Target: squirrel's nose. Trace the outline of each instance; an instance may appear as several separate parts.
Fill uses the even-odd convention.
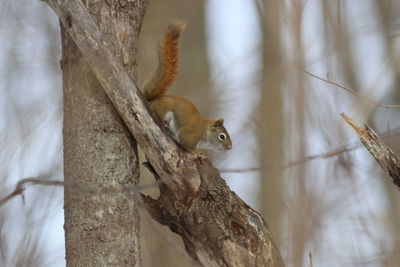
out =
[[[228,144],[227,147],[228,151],[229,150],[232,148],[232,144]]]

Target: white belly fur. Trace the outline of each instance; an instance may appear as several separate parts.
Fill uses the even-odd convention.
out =
[[[164,120],[167,124],[169,129],[173,136],[175,140],[179,142],[179,132],[177,124],[174,113],[171,111],[167,111],[164,116]]]

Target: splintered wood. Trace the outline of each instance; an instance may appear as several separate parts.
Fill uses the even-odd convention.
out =
[[[365,128],[362,128],[358,125],[349,117],[343,113],[341,115],[344,119],[352,128],[362,143],[374,157],[381,166],[386,173],[391,177],[393,182],[398,188],[400,191],[400,160],[389,147],[385,145],[375,132],[367,125],[365,125]]]

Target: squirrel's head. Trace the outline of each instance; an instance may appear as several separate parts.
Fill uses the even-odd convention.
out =
[[[211,120],[208,127],[207,138],[206,142],[209,149],[216,150],[230,150],[232,147],[232,142],[230,137],[227,131],[223,125],[224,121],[223,119],[219,119],[217,120]]]

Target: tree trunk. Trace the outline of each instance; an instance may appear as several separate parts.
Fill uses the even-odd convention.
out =
[[[262,212],[265,217],[270,219],[268,222],[272,232],[276,233],[275,237],[280,240],[281,227],[282,223],[282,212],[284,208],[283,197],[283,172],[279,167],[284,163],[284,108],[282,96],[282,86],[284,74],[282,68],[282,48],[280,32],[281,28],[280,24],[281,4],[279,1],[266,1],[263,6],[265,8],[260,12],[263,16],[263,86],[261,108],[261,116],[262,120],[261,127],[261,140],[262,144],[261,159],[261,166],[263,166],[263,176],[261,180],[262,186],[262,194],[261,198],[262,206]]]
[[[106,95],[73,41],[62,26],[62,62],[64,89],[64,143],[65,219],[66,254],[67,266],[140,266],[138,196],[130,192],[110,194],[90,193],[86,190],[79,190],[75,185],[96,190],[108,186],[125,185],[129,186],[136,185],[139,179],[138,159],[136,141],[132,138],[114,107]],[[131,78],[135,80],[137,40],[147,0],[125,1],[100,1],[90,0],[84,2],[93,18],[97,23],[103,35],[107,37],[113,51]]]

